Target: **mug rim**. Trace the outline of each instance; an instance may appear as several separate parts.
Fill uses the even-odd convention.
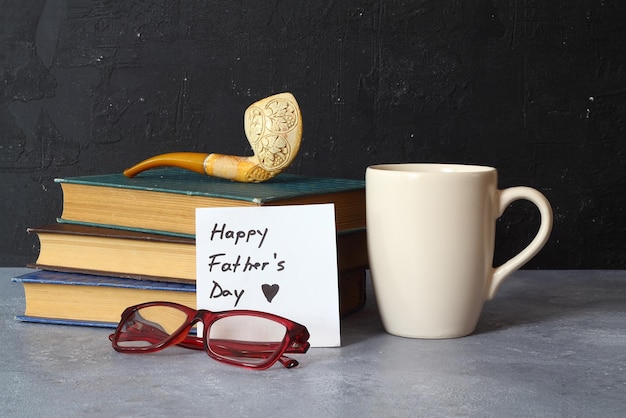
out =
[[[386,163],[384,164],[377,164],[366,167],[369,170],[375,170],[383,172],[394,172],[409,173],[430,174],[477,173],[485,173],[497,171],[494,167],[481,165],[449,163]]]

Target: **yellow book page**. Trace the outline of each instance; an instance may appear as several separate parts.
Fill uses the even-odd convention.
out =
[[[25,315],[38,317],[88,321],[119,322],[121,313],[129,306],[151,301],[168,301],[175,302],[195,308],[196,304],[196,292],[184,292],[95,286],[66,285],[35,283],[24,283],[26,302]]]

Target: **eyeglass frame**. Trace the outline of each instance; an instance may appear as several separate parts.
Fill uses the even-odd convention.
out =
[[[159,301],[152,301],[139,304],[128,307],[122,312],[120,321],[114,333],[109,335],[112,346],[117,352],[131,354],[153,353],[173,345],[177,345],[188,349],[203,350],[213,359],[220,362],[249,369],[262,370],[270,368],[278,361],[286,368],[292,368],[298,365],[298,361],[285,355],[285,353],[303,354],[307,352],[310,346],[309,340],[310,334],[305,326],[283,317],[266,312],[251,310],[233,310],[214,312],[204,309],[195,309],[175,302]],[[262,318],[274,321],[284,326],[286,331],[279,349],[265,362],[257,364],[240,362],[215,353],[208,345],[209,339],[207,338],[211,325],[220,319],[232,316],[249,316]],[[124,347],[117,344],[124,327],[130,316],[141,309],[152,306],[161,306],[178,309],[187,315],[187,319],[176,331],[160,342],[149,346],[140,346]],[[190,335],[190,329],[199,322],[203,324],[203,337]]]

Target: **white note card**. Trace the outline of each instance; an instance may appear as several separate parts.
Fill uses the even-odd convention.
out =
[[[215,311],[242,309],[257,310],[282,316],[306,326],[311,336],[309,340],[312,347],[340,347],[340,325],[336,241],[335,215],[333,203],[312,205],[211,208],[196,208],[196,270],[197,308]]]

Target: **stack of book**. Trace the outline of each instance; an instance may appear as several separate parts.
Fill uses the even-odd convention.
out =
[[[121,173],[57,179],[63,191],[63,211],[56,224],[28,229],[41,240],[38,260],[28,266],[38,269],[13,280],[24,285],[27,311],[17,319],[36,322],[52,322],[109,326],[115,324],[125,307],[148,300],[168,300],[195,307],[195,209],[199,207],[229,207],[334,203],[335,210],[340,306],[340,314],[344,316],[361,308],[365,300],[365,271],[368,265],[365,229],[365,183],[360,180],[321,178],[282,174],[266,182],[257,184],[239,183],[177,169],[154,169],[131,179]]]

